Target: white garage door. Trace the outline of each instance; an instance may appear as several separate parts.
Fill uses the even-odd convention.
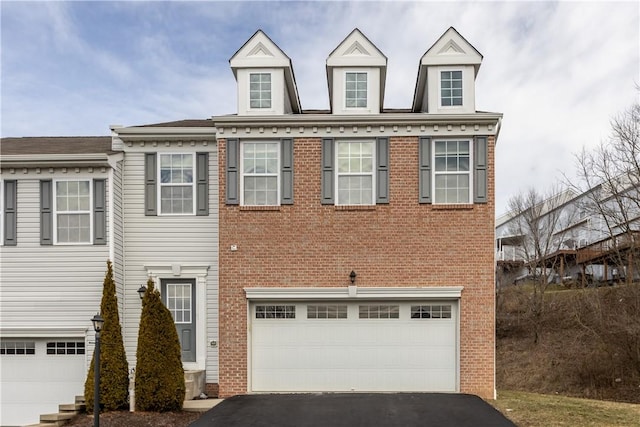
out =
[[[84,391],[84,382],[86,377],[85,350],[85,343],[83,339],[4,339],[0,342],[1,386],[1,401],[0,426],[14,426],[38,423],[40,414],[58,412],[58,405],[64,403],[73,403],[76,395],[82,395]]]
[[[361,302],[353,303],[331,302],[285,302],[255,303],[251,305],[251,389],[255,392],[352,391],[435,391],[454,392],[458,390],[457,323],[457,301],[440,301],[436,302]]]

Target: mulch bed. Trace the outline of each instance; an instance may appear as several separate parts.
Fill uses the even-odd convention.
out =
[[[164,413],[148,412],[113,411],[100,414],[100,427],[186,427],[201,416],[203,413],[180,411],[182,412],[162,412]],[[93,427],[94,423],[94,419],[93,415],[81,414],[65,426],[78,427]]]

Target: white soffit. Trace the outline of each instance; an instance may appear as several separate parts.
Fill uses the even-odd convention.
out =
[[[248,300],[373,300],[409,300],[432,299],[455,299],[460,298],[463,288],[462,286],[429,287],[365,287],[350,286],[346,287],[289,287],[285,288],[267,287],[249,287],[244,289]]]

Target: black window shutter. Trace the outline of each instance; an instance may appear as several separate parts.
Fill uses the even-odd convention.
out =
[[[196,154],[196,215],[203,216],[209,215],[208,179],[209,170],[208,169],[209,152],[200,152]]]
[[[293,139],[289,138],[283,138],[281,141],[281,198],[280,203],[283,205],[289,205],[293,204],[293,182],[294,178],[293,176],[294,172],[293,163]]]
[[[51,180],[40,180],[40,229],[41,245],[53,245],[53,207],[52,209],[53,198],[52,191],[53,189]]]
[[[144,168],[145,178],[145,216],[157,216],[157,211],[158,198],[157,191],[157,153],[145,153],[145,164]]]
[[[377,174],[376,179],[376,204],[389,204],[389,139],[386,137],[378,137],[376,143]]]
[[[240,201],[239,194],[239,139],[227,139],[226,154],[226,203],[229,205],[238,205]]]
[[[322,138],[321,170],[321,204],[334,204],[334,138]]]
[[[4,245],[11,246],[17,245],[17,180],[6,180],[4,183],[4,189],[3,193],[4,197]]]
[[[474,203],[487,203],[487,136],[476,136],[474,143]]]
[[[106,228],[106,180],[102,179],[97,179],[93,181],[93,187],[94,191],[93,194],[94,204],[93,208],[94,236],[93,243],[96,245],[104,245],[107,243]]]
[[[419,140],[419,203],[432,203],[431,186],[431,137],[420,137]]]

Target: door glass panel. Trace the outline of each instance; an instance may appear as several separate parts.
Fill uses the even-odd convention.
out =
[[[173,316],[174,322],[178,324],[185,323],[191,323],[192,311],[191,288],[192,284],[188,283],[181,283],[177,284],[167,283],[167,307]]]

